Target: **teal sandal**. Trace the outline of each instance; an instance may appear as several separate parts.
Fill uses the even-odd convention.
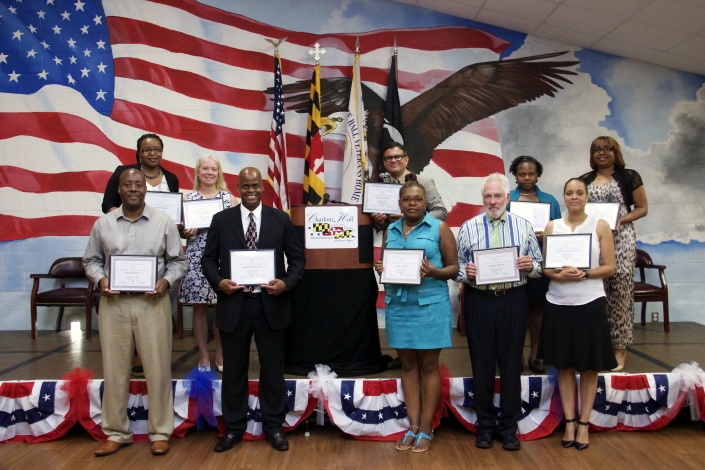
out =
[[[413,433],[410,428],[404,436],[401,444],[398,444],[395,446],[396,450],[402,451],[410,449],[414,444],[414,442],[417,436],[417,434]],[[411,443],[407,444],[407,438],[408,438],[411,437]]]
[[[423,449],[419,450],[418,448],[419,442],[420,444],[421,439],[427,439],[430,443],[433,439],[434,431],[432,430],[430,434],[431,435],[428,435],[422,432],[420,432],[416,435],[416,439],[414,443],[415,448],[412,448],[412,452],[419,453],[427,451],[430,447],[430,445],[427,447]]]

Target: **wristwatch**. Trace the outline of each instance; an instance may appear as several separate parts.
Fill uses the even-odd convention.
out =
[[[590,275],[589,270],[583,269],[582,268],[582,272],[586,273],[585,274],[585,278],[583,279],[589,279],[590,277]]]

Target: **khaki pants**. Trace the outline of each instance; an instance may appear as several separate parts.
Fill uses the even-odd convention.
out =
[[[140,294],[131,296],[121,295],[110,298],[102,297],[100,304],[99,324],[103,363],[104,385],[102,408],[102,428],[109,440],[124,443],[132,443],[132,433],[129,429],[127,409],[134,346],[133,335],[136,342],[137,350],[142,360],[148,388],[148,432],[150,441],[168,440],[174,429],[174,413],[171,368],[172,336],[172,322],[169,296],[155,298]]]

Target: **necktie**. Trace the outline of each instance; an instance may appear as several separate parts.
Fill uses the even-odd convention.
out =
[[[253,213],[250,213],[249,216],[250,220],[246,235],[247,248],[251,250],[256,249],[257,233],[256,225]]]

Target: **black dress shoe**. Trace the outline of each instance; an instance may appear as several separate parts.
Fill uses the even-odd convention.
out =
[[[535,360],[529,362],[529,369],[535,374],[543,374],[547,371],[546,370],[541,360]]]
[[[477,448],[488,449],[493,446],[493,437],[491,433],[480,433],[477,438],[475,445]]]
[[[279,432],[272,434],[266,434],[266,440],[271,443],[273,448],[278,451],[287,451],[289,448],[288,442],[286,438],[283,433]]]
[[[503,437],[503,442],[502,446],[504,450],[513,451],[520,450],[521,446],[516,434],[512,434],[507,436]]]
[[[217,443],[214,448],[214,452],[223,452],[229,450],[236,444],[242,442],[242,436],[236,436],[233,434],[225,434]]]

